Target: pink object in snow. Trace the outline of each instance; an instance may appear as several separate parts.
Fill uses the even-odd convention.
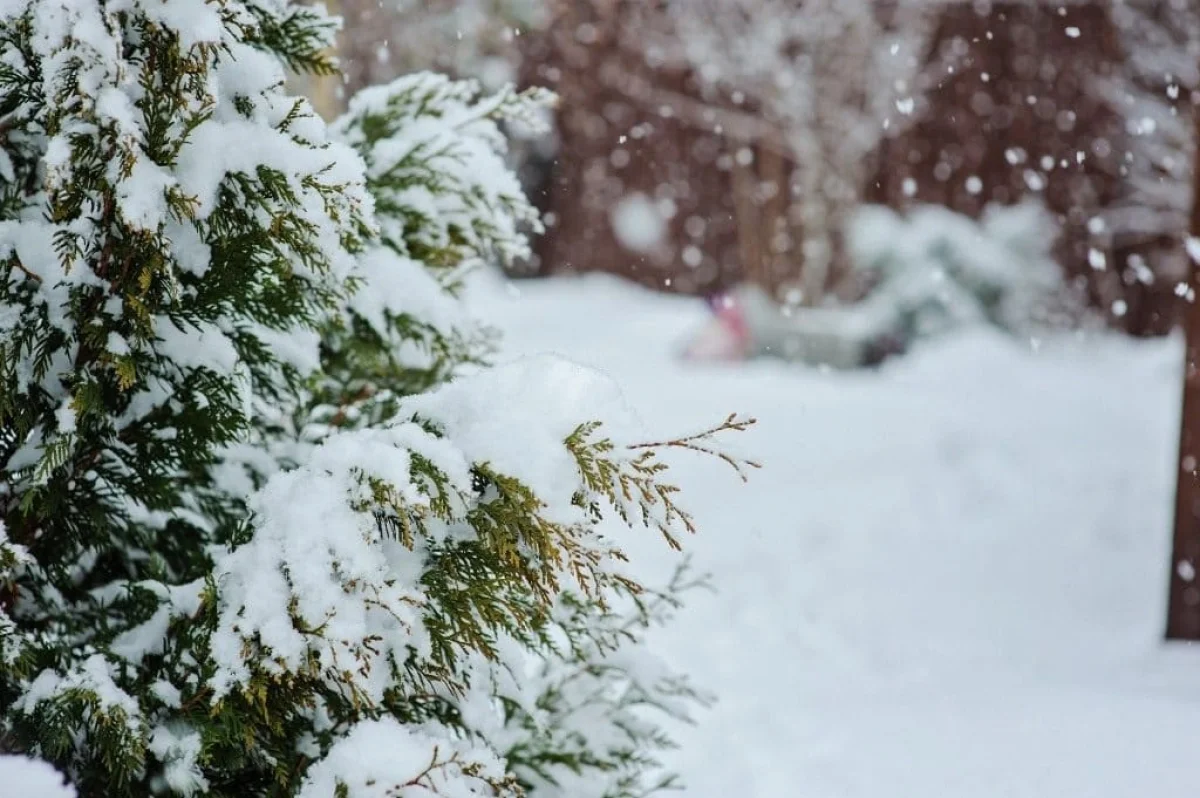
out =
[[[750,354],[750,333],[744,315],[742,306],[730,294],[722,294],[709,299],[709,304],[714,313],[714,317],[685,348],[683,355],[685,359],[709,361],[718,360],[745,360]]]

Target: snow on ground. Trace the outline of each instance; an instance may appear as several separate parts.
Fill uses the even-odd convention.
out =
[[[1161,645],[1178,413],[1180,341],[1137,342],[1110,336],[1044,342],[1037,350],[984,330],[933,343],[875,373],[838,374],[767,362],[733,366],[683,364],[675,356],[682,339],[706,317],[702,302],[657,296],[603,277],[504,284],[486,275],[473,286],[469,301],[505,333],[507,354],[551,350],[613,374],[656,432],[691,432],[735,410],[758,416],[760,425],[737,444],[764,464],[744,487],[714,463],[680,460],[677,472],[702,531],[686,544],[700,566],[713,574],[719,593],[695,596],[676,624],[653,640],[664,656],[719,696],[719,703],[679,736],[684,748],[671,757],[695,798],[1193,798],[1200,794],[1200,650]],[[665,572],[671,557],[655,540],[636,541],[636,556]]]

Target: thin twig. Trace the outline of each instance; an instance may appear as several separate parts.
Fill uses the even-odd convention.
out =
[[[21,264],[19,260],[14,259],[13,262],[17,269],[25,274],[30,278],[40,283],[43,282],[43,278],[39,275],[31,271]]]
[[[634,450],[684,449],[718,458],[728,464],[739,476],[744,481],[749,480],[744,469],[748,468],[761,469],[761,464],[752,460],[735,457],[714,447],[699,443],[710,440],[719,433],[729,431],[741,432],[746,430],[757,423],[756,418],[740,418],[734,412],[723,423],[707,430],[687,436],[661,441],[633,444],[626,448]]]

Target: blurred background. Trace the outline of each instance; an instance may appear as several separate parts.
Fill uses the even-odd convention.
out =
[[[1190,422],[1200,427],[1200,394],[1180,398],[1195,369],[1188,345],[1200,240],[1189,238],[1200,88],[1200,2],[1177,0],[330,0],[345,26],[338,47],[346,78],[296,81],[328,118],[358,89],[426,68],[483,83],[549,87],[560,97],[544,132],[513,129],[512,161],[545,220],[529,260],[475,276],[466,301],[504,333],[502,357],[549,349],[613,374],[655,429],[688,431],[737,409],[761,420],[740,445],[765,467],[743,488],[710,463],[677,464],[702,531],[687,547],[715,584],[654,640],[662,655],[720,698],[672,755],[691,796],[1057,796],[1200,796],[1200,650],[1161,643],[1170,614],[1172,639],[1200,638],[1200,593],[1192,584],[1200,551],[1200,498]],[[630,542],[640,560],[669,569],[670,555],[653,541]]]

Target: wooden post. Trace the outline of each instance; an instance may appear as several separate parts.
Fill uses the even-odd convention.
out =
[[[1189,251],[1189,288],[1193,293],[1184,315],[1185,349],[1183,403],[1179,455],[1176,465],[1178,477],[1166,637],[1170,640],[1200,640],[1200,302],[1197,264]],[[1192,107],[1196,130],[1197,153],[1193,168],[1193,198],[1190,228],[1191,236],[1200,236],[1200,108]]]

